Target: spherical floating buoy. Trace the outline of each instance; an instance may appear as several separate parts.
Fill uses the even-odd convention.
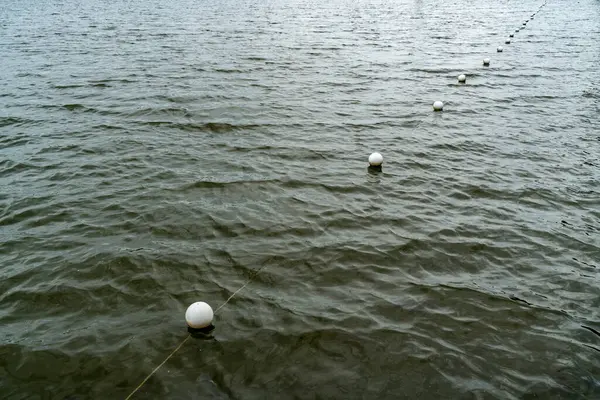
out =
[[[458,76],[458,82],[461,83],[465,83],[466,81],[466,75],[464,74],[462,74]]]
[[[514,36],[514,33],[512,33],[508,36],[511,38],[515,37]]]
[[[188,307],[185,314],[185,318],[187,323],[190,328],[195,329],[201,329],[209,327],[211,325],[214,315],[213,311],[209,304],[202,302],[195,302]]]
[[[516,28],[515,33],[518,33],[520,30],[521,29],[517,29]]]
[[[489,66],[490,64],[490,59],[488,58],[484,58],[483,61],[483,65],[485,66]]]
[[[510,44],[511,42],[511,40],[510,39],[506,39],[505,42],[505,44]]]
[[[503,47],[502,46],[498,46],[497,51],[498,52],[503,52]]]
[[[434,111],[442,111],[443,109],[443,102],[438,100],[433,103],[433,107]]]
[[[382,165],[383,161],[383,157],[380,153],[376,152],[375,152],[371,154],[368,159],[369,165],[372,167],[379,167]]]

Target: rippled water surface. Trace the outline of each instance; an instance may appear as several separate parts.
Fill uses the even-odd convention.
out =
[[[131,1],[0,0],[0,399],[125,399],[188,335],[183,315],[189,303],[202,300],[217,308],[249,281],[216,315],[211,335],[190,338],[131,398],[137,399],[600,399],[600,1],[517,0],[465,1],[401,0]],[[366,159],[375,150],[386,158],[381,172],[368,169]],[[435,99],[445,102],[444,112],[431,111]],[[534,14],[508,45],[504,40]],[[456,76],[465,72],[468,84],[459,86]]]

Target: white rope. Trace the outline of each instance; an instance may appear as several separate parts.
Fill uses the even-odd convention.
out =
[[[176,348],[155,368],[151,371],[141,383],[127,396],[125,400],[131,399],[134,394],[139,391],[150,378],[172,357],[185,343],[191,336],[189,333]],[[246,282],[238,289],[222,304],[215,310],[215,314],[221,309],[252,281],[265,266],[266,262],[265,264],[255,271],[252,274]]]
[[[180,349],[191,336],[189,333],[176,348],[141,382],[126,398],[125,400],[129,400],[164,364]],[[238,289],[222,304],[215,310],[215,314],[227,304],[257,276],[260,271],[264,268],[266,264],[263,264],[260,268],[256,270],[244,284]],[[426,118],[424,118],[417,122],[416,128],[420,125],[425,122]],[[541,11],[542,7],[545,6],[547,1],[544,2],[537,12]]]

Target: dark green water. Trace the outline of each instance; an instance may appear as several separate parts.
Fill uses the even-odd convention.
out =
[[[183,312],[193,301],[206,301],[216,309],[262,266],[260,274],[217,313],[211,337],[190,339],[132,398],[148,399],[600,399],[600,337],[587,327],[600,330],[600,1],[551,0],[537,13],[543,1],[388,0],[146,1],[0,0],[0,399],[124,399],[187,335]],[[379,150],[386,160],[382,172],[367,170],[367,156]],[[507,45],[504,39],[536,11],[535,18]],[[434,99],[446,102],[443,113],[431,112]],[[455,83],[460,72],[468,75],[467,86]],[[490,68],[481,66],[483,57],[491,57]]]

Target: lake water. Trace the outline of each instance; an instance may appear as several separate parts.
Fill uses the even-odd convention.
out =
[[[376,0],[157,1],[153,0],[0,0],[0,399],[123,399],[188,336],[183,313],[191,302],[207,301],[215,310],[246,282],[251,282],[216,313],[211,335],[190,338],[131,398],[137,399],[600,399],[600,332],[600,244],[600,2],[593,0],[492,0],[488,1]],[[376,150],[385,156],[382,171],[367,169],[367,157]],[[435,99],[445,102],[444,112],[432,112]],[[508,45],[504,41],[536,13]],[[466,86],[456,83],[460,73],[467,74]]]

